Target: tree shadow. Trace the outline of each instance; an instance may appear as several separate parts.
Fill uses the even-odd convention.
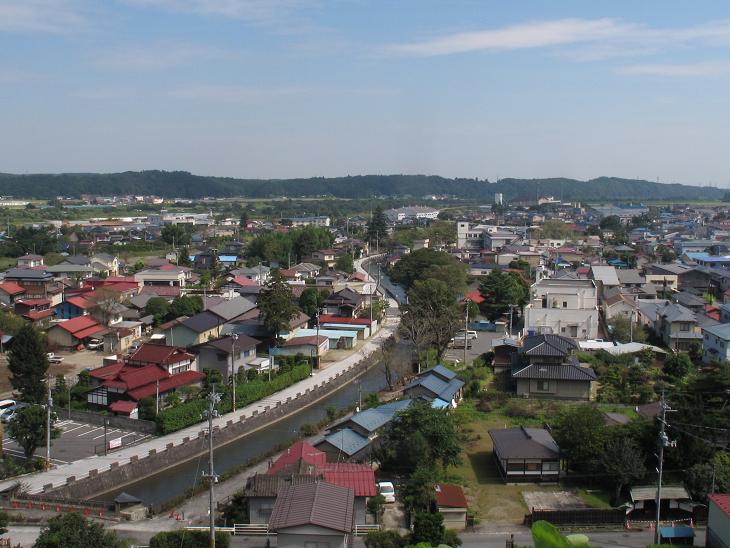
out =
[[[469,460],[476,478],[479,484],[489,484],[502,483],[502,479],[498,469],[497,464],[494,459],[494,455],[492,451],[481,451],[469,455]]]

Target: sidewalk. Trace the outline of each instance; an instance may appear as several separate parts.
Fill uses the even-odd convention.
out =
[[[200,431],[207,431],[207,425],[202,422],[179,431],[151,439],[137,445],[126,448],[105,456],[93,456],[60,466],[49,471],[26,475],[4,481],[0,485],[0,491],[4,491],[18,483],[22,485],[25,492],[33,494],[42,494],[44,485],[53,484],[54,488],[65,485],[67,478],[72,476],[79,480],[87,477],[91,470],[96,470],[100,473],[107,471],[113,463],[123,466],[129,463],[131,458],[136,456],[140,460],[148,456],[150,450],[154,449],[158,452],[164,451],[170,443],[176,446],[182,443],[184,438],[196,439]],[[269,397],[237,410],[214,419],[213,426],[223,429],[228,421],[238,422],[241,417],[250,417],[255,410],[261,415],[267,406],[274,407],[280,401],[285,402],[287,398],[296,399],[297,393],[304,394],[306,390],[324,382],[329,382],[340,373],[351,368],[362,359],[379,349],[382,343],[396,331],[399,321],[399,317],[387,316],[379,331],[368,340],[355,352],[346,358],[328,365],[326,369],[315,371],[313,375]],[[361,260],[355,266],[361,271]],[[396,302],[391,300],[390,305],[397,308]]]

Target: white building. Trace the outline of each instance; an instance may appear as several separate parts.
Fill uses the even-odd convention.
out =
[[[388,221],[392,224],[405,224],[412,223],[419,220],[433,220],[438,218],[439,210],[433,208],[421,206],[409,206],[396,209],[390,209],[385,211],[384,213]]]
[[[556,279],[542,279],[531,286],[531,300],[524,308],[524,335],[533,334],[555,334],[571,337],[579,340],[594,339],[598,337],[599,317],[597,288],[594,280]]]
[[[478,251],[482,249],[497,250],[507,244],[515,242],[522,239],[522,235],[515,233],[512,229],[515,227],[502,227],[494,225],[472,225],[464,220],[457,223],[457,248],[465,250]]]
[[[287,220],[291,221],[291,226],[295,227],[302,226],[310,226],[329,227],[331,222],[330,217],[326,216],[311,216],[309,217],[296,217],[288,218]]]
[[[494,204],[499,206],[503,205],[503,194],[501,193],[495,193],[494,200]]]

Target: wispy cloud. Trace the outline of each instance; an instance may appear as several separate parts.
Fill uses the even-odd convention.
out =
[[[524,49],[551,48],[561,55],[580,61],[596,61],[623,57],[652,55],[680,48],[730,45],[730,21],[722,20],[681,28],[655,28],[614,19],[582,19],[571,18],[565,19],[531,22],[480,31],[455,33],[426,40],[386,45],[384,51],[395,54],[427,57],[481,51],[492,52]]]
[[[86,19],[78,1],[74,0],[0,0],[0,32],[28,32],[51,33],[67,33],[75,31],[86,23]]]
[[[116,70],[156,70],[175,67],[193,63],[233,57],[234,53],[221,49],[212,47],[190,44],[181,44],[159,43],[150,45],[116,49],[99,52],[95,57],[95,64],[102,68]]]
[[[656,64],[640,64],[621,67],[618,72],[622,74],[644,76],[679,77],[698,77],[721,76],[730,74],[730,61],[707,61],[705,62],[690,63]]]
[[[287,15],[301,8],[309,6],[316,3],[312,0],[125,0],[131,4],[146,7],[154,7],[172,11],[256,21],[265,21]]]
[[[592,42],[629,33],[632,27],[610,19],[587,20],[583,19],[563,19],[551,21],[535,22],[509,26],[497,29],[474,32],[457,33],[423,41],[388,45],[385,50],[393,53],[418,56],[433,56],[480,51],[497,51],[538,48],[585,42]]]
[[[196,100],[223,102],[248,103],[255,103],[273,99],[320,95],[357,95],[381,96],[397,94],[397,90],[386,88],[344,88],[295,86],[273,87],[265,88],[249,86],[225,85],[198,85],[178,88],[172,91],[171,95],[178,98]]]

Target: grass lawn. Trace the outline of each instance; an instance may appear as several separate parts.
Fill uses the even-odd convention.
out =
[[[489,429],[522,425],[527,426],[541,426],[541,419],[510,417],[500,409],[486,413],[477,410],[473,401],[466,400],[460,405],[457,412],[462,422],[462,431],[467,432],[469,440],[463,449],[461,465],[449,469],[448,474],[451,480],[464,486],[471,509],[475,511],[482,521],[521,523],[528,509],[521,494],[526,491],[573,491],[587,504],[592,507],[608,507],[608,495],[600,490],[572,489],[558,485],[521,484],[515,485],[504,484],[494,459],[492,442],[488,433]]]
[[[17,261],[17,259],[12,257],[0,257],[0,271],[3,271],[15,266]]]

